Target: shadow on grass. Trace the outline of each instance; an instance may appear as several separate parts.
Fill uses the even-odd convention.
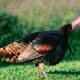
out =
[[[14,63],[16,62],[12,63],[4,62],[0,62],[0,67],[4,67],[13,66],[26,65],[32,65],[34,63],[30,62],[27,61],[28,62],[24,61],[26,62],[18,63]]]
[[[80,76],[80,71],[50,71],[46,73],[50,74],[54,74],[61,75],[59,74],[68,76],[73,75]]]

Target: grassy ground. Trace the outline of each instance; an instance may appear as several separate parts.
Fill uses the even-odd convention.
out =
[[[79,54],[80,56],[80,39],[79,34],[80,36],[80,30],[76,32],[75,32],[72,37],[73,41],[73,44],[71,44],[72,50],[72,54],[67,53],[65,58],[69,59],[72,55],[72,59],[74,59],[74,61],[67,60],[65,59],[66,61],[63,60],[62,62],[55,66],[45,66],[45,70],[47,73],[49,80],[80,80],[80,58]],[[19,64],[8,64],[4,63],[4,64],[0,62],[0,80],[40,80],[44,80],[44,78],[42,74],[40,79],[36,76],[35,66],[31,64],[29,66],[27,63]],[[9,31],[12,31],[10,34],[12,33],[11,41],[12,40],[13,40],[16,35],[16,39],[17,37],[20,31],[20,34],[22,30],[25,33],[29,32],[33,31],[33,29],[36,31],[40,30],[40,28],[39,28],[40,26],[37,28],[34,26],[35,24],[32,26],[34,28],[30,30],[30,31],[28,30],[28,26],[25,25],[27,24],[23,25],[22,20],[21,23],[22,23],[21,25],[19,21],[19,23],[15,23],[13,22],[15,22],[15,18],[12,19],[12,17],[10,17],[11,21],[9,21],[9,25],[8,24],[6,28],[4,27],[6,26],[3,26],[7,24],[3,24],[0,26],[2,26],[2,30],[0,28],[0,34],[1,34],[1,30],[2,32],[2,34],[4,34],[0,36],[4,37],[0,39],[1,44],[6,43],[8,44],[6,40],[8,40],[10,42],[9,38],[5,36],[2,36],[8,34],[9,34]],[[57,17],[54,17],[54,19],[50,20],[51,21],[47,24],[45,24],[49,26],[50,27],[45,27],[45,29],[49,28],[53,29],[55,25],[55,27],[57,27],[61,25],[63,24],[61,23],[65,23],[66,20],[62,19],[60,15],[60,18],[59,16],[55,16]],[[1,21],[3,21],[0,24],[3,23],[3,22],[8,20],[8,19],[3,17]],[[12,29],[10,30],[10,29],[7,31],[5,30],[9,28],[10,22],[12,27],[13,26]],[[67,22],[72,18],[69,19],[69,18],[68,16],[68,21]],[[22,35],[23,34],[19,35],[22,36]],[[37,24],[36,20],[35,21]],[[15,34],[18,33],[17,35]],[[78,59],[79,59],[79,60],[75,60]],[[15,24],[13,25],[13,23]],[[33,19],[34,21],[34,18]]]
[[[36,75],[35,66],[33,65],[28,64],[24,63],[22,64],[17,65],[15,64],[10,64],[12,65],[9,64],[5,65],[7,64],[3,64],[0,68],[0,80],[45,80],[42,74],[41,77],[42,78],[38,78]],[[77,59],[76,61],[63,61],[57,65],[55,66],[45,66],[45,70],[47,73],[47,77],[48,75],[49,80],[80,80],[80,63]]]
[[[15,18],[10,17],[9,24],[5,25],[7,24],[4,22],[8,20],[4,14],[4,17],[1,19],[0,24],[0,46],[7,43],[8,45],[8,42],[13,41],[14,37],[18,37],[20,32],[20,36],[24,35],[22,33],[26,34],[30,32],[46,30],[53,29],[57,27],[59,27],[67,23],[69,23],[73,21],[76,17],[80,16],[80,0],[46,0],[12,0],[4,0],[6,1],[0,0],[0,10],[3,11],[19,16],[23,19],[28,20],[24,22],[21,19],[21,22],[15,22],[15,21]],[[45,66],[45,69],[49,78],[49,80],[80,80],[80,61],[79,63],[80,58],[80,39],[79,34],[80,36],[80,30],[74,33],[72,37],[73,37],[73,44],[71,44],[73,50],[72,57],[74,56],[74,61],[69,61],[69,60],[64,61],[64,59],[62,62],[55,66]],[[21,64],[4,64],[0,62],[0,80],[36,80],[44,80],[43,74],[42,76],[41,74],[41,79],[39,79],[36,75],[35,66],[33,65],[29,65],[25,63]],[[66,56],[68,57],[66,58],[70,58],[70,54]],[[12,29],[11,30],[9,29],[8,28],[8,27]],[[75,60],[75,59],[79,59],[79,60]],[[13,23],[14,21],[15,23],[14,22],[14,26]],[[10,24],[11,22],[11,26]]]

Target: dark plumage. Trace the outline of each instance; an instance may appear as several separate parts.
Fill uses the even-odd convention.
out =
[[[56,64],[62,59],[64,55],[67,50],[68,48],[69,50],[69,42],[68,44],[69,38],[69,33],[71,32],[71,28],[72,28],[71,24],[66,24],[68,25],[65,25],[59,29],[57,30],[49,31],[35,32],[31,34],[28,36],[26,36],[20,40],[17,41],[11,44],[10,44],[3,48],[1,48],[0,53],[1,53],[0,55],[6,55],[4,54],[14,55],[12,56],[13,60],[10,62],[17,61],[21,62],[29,60],[31,61],[34,61],[36,63],[42,62],[46,64],[52,65]],[[28,47],[32,48],[29,50],[29,49],[27,50]],[[11,58],[10,56],[9,60]],[[29,57],[28,55],[29,53]]]
[[[31,44],[33,47],[34,48],[37,50],[38,54],[35,58],[35,56],[33,58],[30,54],[30,60],[28,56],[27,57],[22,57],[24,58],[20,60],[23,61],[31,60],[35,61],[33,60],[39,61],[35,59],[39,59],[40,62],[43,62],[48,64],[53,65],[57,63],[62,59],[64,55],[67,50],[68,48],[69,50],[69,42],[68,44],[69,38],[69,34],[71,30],[71,25],[69,24],[67,25],[66,25],[62,27],[58,30],[50,31],[37,32],[33,33],[29,36],[24,37],[21,41],[17,41],[19,42],[23,42],[27,44],[31,43]],[[40,51],[36,49],[35,46],[38,46],[36,47],[41,46],[42,46],[42,49],[44,45],[49,48],[49,47],[52,49],[46,50],[42,50],[39,52]],[[35,54],[33,52],[32,56],[33,54],[35,55],[37,54]],[[23,56],[23,53],[20,57],[20,59],[22,55]],[[28,54],[27,51],[26,54]]]
[[[28,61],[33,61],[35,64],[36,65],[38,66],[39,62],[40,64],[41,62],[40,69],[38,72],[38,76],[40,76],[40,72],[44,72],[43,73],[46,79],[47,80],[47,77],[45,73],[43,68],[43,64],[41,63],[44,63],[50,65],[54,65],[60,62],[60,61],[63,57],[65,53],[67,50],[68,48],[69,50],[69,33],[71,32],[72,28],[71,24],[66,24],[68,25],[65,25],[59,29],[57,30],[49,31],[35,32],[31,34],[30,35],[23,38],[22,39],[8,45],[3,48],[0,48],[0,55],[2,56],[7,55],[11,56],[5,59],[6,62],[17,62],[15,61],[19,62]]]

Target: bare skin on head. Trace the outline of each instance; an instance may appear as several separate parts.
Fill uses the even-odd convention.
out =
[[[79,26],[80,28],[80,17],[79,17],[71,23],[72,27],[72,30],[77,29]]]

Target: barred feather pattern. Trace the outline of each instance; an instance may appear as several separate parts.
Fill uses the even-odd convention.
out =
[[[13,62],[17,61],[17,58],[19,54],[23,52],[23,51],[27,46],[27,44],[26,44],[15,42],[12,43],[2,48],[0,48],[0,57],[2,57],[6,55],[10,55],[10,57],[5,59],[6,62]]]

